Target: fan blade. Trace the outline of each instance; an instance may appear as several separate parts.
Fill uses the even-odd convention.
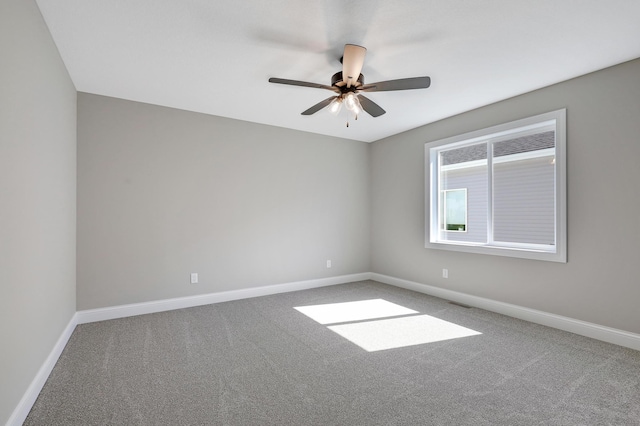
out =
[[[339,94],[339,89],[330,86],[314,83],[295,80],[291,80],[278,78],[269,78],[269,83],[275,83],[289,85],[317,88],[325,89],[333,91]]]
[[[332,96],[318,103],[301,113],[301,115],[311,115],[320,110],[324,108],[328,105],[335,99],[338,97],[336,96]]]
[[[350,44],[346,44],[344,50],[342,62],[343,62],[343,68],[342,72],[343,80],[346,84],[349,89],[352,84],[356,83],[361,73],[366,53],[366,48],[359,46]]]
[[[368,84],[367,83],[357,90],[366,92],[385,91],[410,90],[411,89],[424,89],[429,87],[431,83],[430,77],[427,76],[423,77],[419,77],[391,80]]]
[[[363,109],[365,111],[373,117],[377,117],[383,115],[386,111],[377,104],[364,96],[360,94],[358,98]]]

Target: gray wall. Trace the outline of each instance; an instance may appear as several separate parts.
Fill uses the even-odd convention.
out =
[[[80,93],[78,99],[78,310],[365,272],[370,270],[370,148],[368,144],[88,94]],[[189,284],[189,272],[200,273],[200,284]],[[328,258],[334,263],[331,269],[325,268]]]
[[[75,235],[76,157],[76,92],[34,0],[3,0],[0,4],[0,287],[0,425],[6,422],[75,312]]]
[[[640,59],[552,86],[375,142],[372,147],[372,267],[374,272],[510,303],[633,332],[640,333],[640,261],[640,228],[637,224],[640,210],[640,191],[636,188],[640,180]],[[424,143],[566,107],[568,116],[568,260],[567,264],[424,249]],[[442,279],[442,268],[449,268],[449,279]]]

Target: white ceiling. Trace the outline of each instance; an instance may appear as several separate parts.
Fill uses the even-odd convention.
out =
[[[266,0],[36,0],[78,91],[110,96],[288,128],[370,142],[491,103],[619,63],[640,57],[640,0],[326,0],[322,1]],[[433,79],[430,89],[367,94],[388,113],[375,119],[365,114],[346,128],[346,110],[337,118],[323,110],[312,116],[300,116],[301,112],[332,94],[326,90],[267,83],[270,76],[329,84],[331,75],[342,69],[339,60],[345,43],[360,44],[368,49],[363,72],[367,83],[385,80],[427,75]]]

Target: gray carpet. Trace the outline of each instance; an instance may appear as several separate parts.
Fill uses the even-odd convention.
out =
[[[453,305],[443,300],[370,281],[335,286],[82,325],[77,327],[24,424],[29,425],[516,425],[640,425],[640,352],[480,310]],[[471,336],[385,350],[369,352],[293,308],[303,306],[365,300],[380,299],[483,333]]]

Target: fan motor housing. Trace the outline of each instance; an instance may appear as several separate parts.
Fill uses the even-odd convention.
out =
[[[351,88],[347,88],[344,82],[342,72],[336,72],[331,78],[331,84],[332,86],[340,88],[343,93],[350,91],[355,91],[355,88],[360,86],[364,84],[364,77],[361,73],[358,78],[356,83],[351,85]]]

